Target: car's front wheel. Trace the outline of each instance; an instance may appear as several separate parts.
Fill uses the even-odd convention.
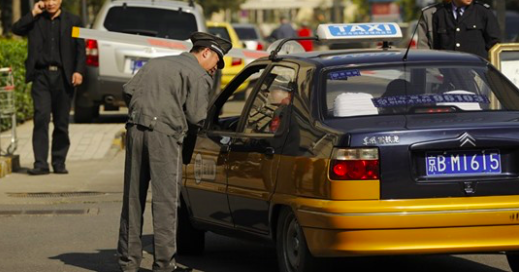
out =
[[[280,270],[280,272],[305,272],[314,271],[316,259],[311,254],[307,246],[303,231],[291,209],[284,207],[280,214],[277,227],[276,246],[277,253]]]
[[[509,265],[511,269],[511,271],[515,272],[519,272],[519,252],[515,251],[517,252],[508,252],[506,253]]]

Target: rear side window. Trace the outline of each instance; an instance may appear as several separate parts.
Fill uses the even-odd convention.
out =
[[[209,33],[210,33],[221,38],[225,39],[229,41],[231,40],[228,32],[226,28],[224,27],[209,27],[208,29]]]
[[[172,10],[154,8],[134,7],[112,7],[109,11],[104,22],[104,26],[107,30],[117,32],[132,34],[179,40],[187,40],[193,32],[198,30],[195,16],[189,13]]]
[[[256,32],[254,28],[236,27],[235,26],[235,30],[240,40],[255,40],[259,39]]]
[[[328,117],[348,117],[357,116],[407,114],[437,112],[455,112],[501,110],[517,110],[519,99],[516,88],[507,82],[502,75],[484,66],[430,65],[426,66],[410,65],[406,68],[392,66],[380,67],[369,67],[358,69],[338,69],[330,71],[326,74],[325,110]]]

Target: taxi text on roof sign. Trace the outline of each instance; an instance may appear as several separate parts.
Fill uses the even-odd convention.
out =
[[[398,24],[394,23],[358,23],[356,24],[323,24],[318,26],[317,33],[319,39],[324,41],[329,40],[334,42],[338,42],[342,41],[347,42],[352,40],[357,41],[390,41],[397,40],[402,38],[402,32]]]

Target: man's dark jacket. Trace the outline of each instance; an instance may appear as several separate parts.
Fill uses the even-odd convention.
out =
[[[478,55],[488,60],[488,50],[497,43],[499,42],[500,32],[497,20],[493,13],[487,5],[476,2],[474,2],[466,7],[465,10],[459,21],[457,23],[453,15],[453,8],[451,3],[446,3],[437,10],[433,15],[434,49],[459,51],[466,52]]]
[[[72,86],[72,73],[77,72],[84,76],[86,68],[86,63],[85,44],[83,39],[72,38],[72,27],[76,26],[81,28],[82,24],[79,17],[62,10],[60,15],[60,54],[64,72],[68,83]],[[30,11],[28,14],[23,17],[13,25],[12,30],[14,34],[22,36],[28,36],[28,56],[25,63],[26,71],[26,82],[30,82],[34,80],[35,76],[36,64],[39,55],[43,53],[43,43],[50,33],[46,33],[42,25],[41,14],[34,17]]]

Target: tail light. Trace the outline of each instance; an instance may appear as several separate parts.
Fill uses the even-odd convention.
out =
[[[329,171],[330,178],[334,180],[374,180],[379,179],[379,160],[378,149],[374,148],[361,148],[359,149],[334,149],[331,160]]]
[[[96,40],[86,40],[86,64],[89,66],[99,67],[99,54],[97,42]]]
[[[239,58],[232,58],[232,65],[230,66],[234,66],[241,65],[243,63],[243,59]]]
[[[260,42],[258,42],[257,45],[256,50],[263,50],[263,48],[264,48],[262,43]]]

